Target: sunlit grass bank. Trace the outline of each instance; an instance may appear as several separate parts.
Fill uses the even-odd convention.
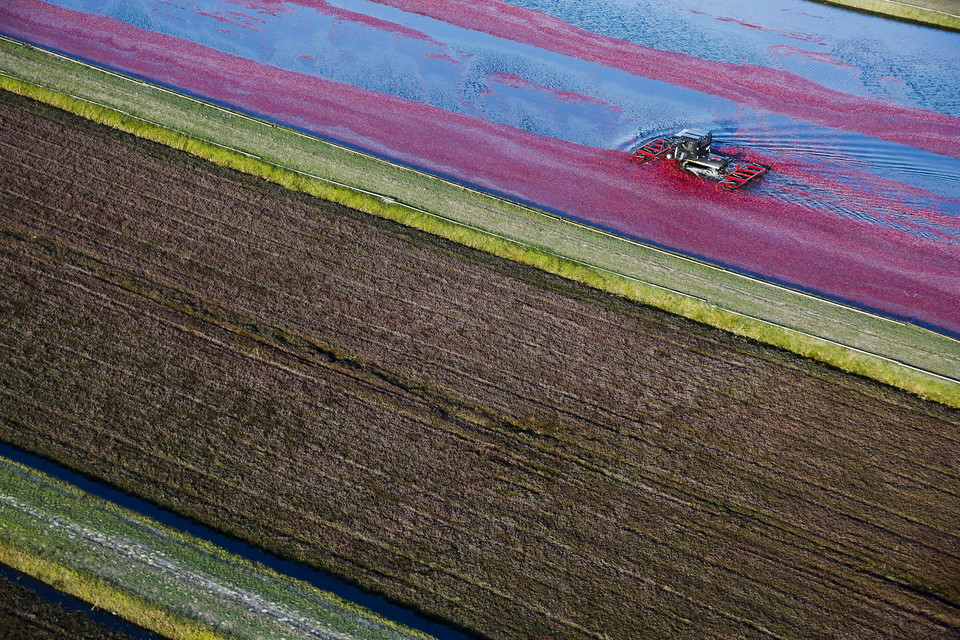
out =
[[[0,540],[0,562],[72,596],[90,604],[93,608],[108,612],[172,640],[225,640],[227,636],[217,634],[212,631],[185,618],[174,615],[151,602],[137,598],[125,590],[93,575],[72,569],[57,560],[52,560],[20,550],[17,545],[8,543],[5,535]]]
[[[859,10],[870,13],[953,30],[960,31],[960,2],[953,0],[910,0],[906,2],[901,2],[894,0],[814,0],[821,3]]]
[[[0,456],[0,561],[56,588],[168,638],[196,640],[336,637],[363,640],[426,640],[430,636],[389,621],[333,595],[240,558],[217,547]]]
[[[909,324],[897,322],[567,221],[548,213],[527,207],[167,90],[7,40],[0,40],[0,88],[7,89],[139,136],[183,150],[216,163],[438,235],[569,278],[891,384],[935,400],[960,407],[960,342]]]

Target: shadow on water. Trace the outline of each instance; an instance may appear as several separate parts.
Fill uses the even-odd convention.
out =
[[[431,635],[440,640],[469,640],[468,636],[445,625],[428,620],[410,610],[397,605],[328,574],[298,562],[284,559],[245,543],[229,537],[161,508],[79,474],[46,459],[36,456],[4,443],[0,443],[0,455],[37,470],[105,500],[206,541],[247,560],[262,564],[279,573],[295,578],[367,609],[385,618]],[[157,636],[148,635],[142,637],[153,638]]]

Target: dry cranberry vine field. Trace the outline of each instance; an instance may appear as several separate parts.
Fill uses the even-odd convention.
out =
[[[960,412],[787,354],[236,173],[2,92],[0,100],[0,440],[44,455],[267,549],[315,565],[484,637],[955,637],[960,630]]]

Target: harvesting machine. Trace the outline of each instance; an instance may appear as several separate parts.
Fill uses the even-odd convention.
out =
[[[663,157],[674,160],[680,168],[699,176],[720,181],[719,188],[729,191],[735,190],[766,173],[771,168],[765,165],[737,160],[711,152],[712,137],[711,133],[695,129],[685,129],[672,136],[658,138],[640,147],[631,158],[634,163],[641,164]]]

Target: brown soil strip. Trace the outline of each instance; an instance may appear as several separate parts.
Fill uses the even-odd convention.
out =
[[[268,549],[310,563],[483,637],[955,637],[960,629],[960,412],[700,325],[232,172],[4,93],[0,101],[0,439],[48,457]]]

